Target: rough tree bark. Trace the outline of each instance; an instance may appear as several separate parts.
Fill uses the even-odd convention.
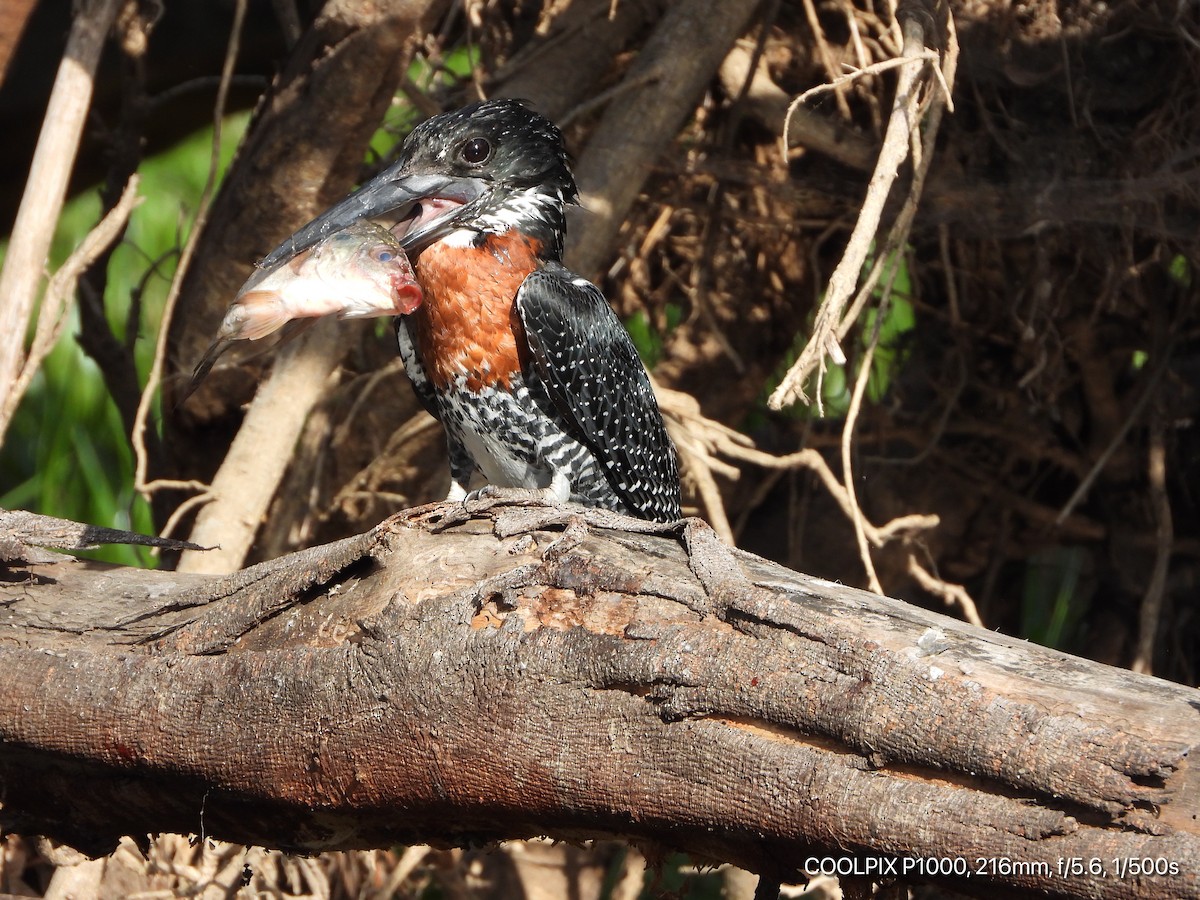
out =
[[[700,525],[678,538],[582,527],[574,518],[562,535],[549,527],[554,511],[500,508],[470,517],[436,506],[401,515],[364,535],[220,577],[111,568],[33,549],[15,524],[3,546],[0,665],[0,828],[54,836],[97,854],[123,836],[174,830],[303,851],[436,841],[456,843],[547,834],[561,838],[612,835],[674,847],[790,879],[816,854],[908,871],[908,879],[950,881],[995,895],[1032,889],[1081,898],[1200,896],[1200,789],[1188,755],[1200,741],[1200,707],[1194,690],[1077,659],[723,549]],[[970,878],[940,874],[965,864]]]

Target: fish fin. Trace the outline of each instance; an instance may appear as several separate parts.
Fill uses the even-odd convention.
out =
[[[279,292],[268,290],[253,290],[240,295],[227,314],[221,329],[221,336],[230,339],[258,340],[278,330],[292,318],[286,310]]]
[[[299,318],[290,320],[283,325],[279,338],[272,345],[269,349],[274,350],[297,338],[321,321],[320,317],[313,318]]]

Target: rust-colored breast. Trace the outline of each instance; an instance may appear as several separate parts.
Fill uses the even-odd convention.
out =
[[[509,388],[513,374],[520,370],[525,340],[513,306],[516,293],[527,276],[538,268],[539,243],[516,233],[489,236],[479,247],[459,247],[438,243],[424,249],[416,261],[415,273],[424,293],[424,303],[411,315],[416,325],[416,340],[426,374],[436,387],[443,388],[459,376],[465,376],[467,387],[475,392],[489,385]]]

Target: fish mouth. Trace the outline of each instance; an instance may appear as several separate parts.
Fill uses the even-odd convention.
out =
[[[367,220],[377,221],[394,231],[406,253],[414,255],[458,228],[460,223],[490,192],[491,184],[482,178],[408,172],[402,169],[386,170],[290,236],[259,262],[260,268],[273,269],[334,233],[358,221]]]

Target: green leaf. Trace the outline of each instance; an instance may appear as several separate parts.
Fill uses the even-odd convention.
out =
[[[45,359],[15,415],[0,451],[0,507],[21,508],[82,522],[149,532],[153,531],[152,515],[146,502],[132,490],[133,460],[122,422],[97,366],[85,356],[77,342],[78,315],[73,312],[62,339]],[[206,127],[140,165],[142,203],[133,211],[123,242],[112,252],[105,297],[106,316],[118,338],[133,342],[135,363],[143,380],[150,369],[169,282],[176,265],[176,251],[186,235],[209,173],[213,129]],[[50,268],[58,268],[100,217],[98,192],[90,189],[71,199],[64,207],[50,252]],[[249,119],[249,113],[238,113],[223,123],[218,171],[223,175]],[[124,564],[145,565],[151,559],[146,549],[116,546],[93,552],[95,557]],[[140,293],[140,315],[135,334],[125,334],[134,292]]]

